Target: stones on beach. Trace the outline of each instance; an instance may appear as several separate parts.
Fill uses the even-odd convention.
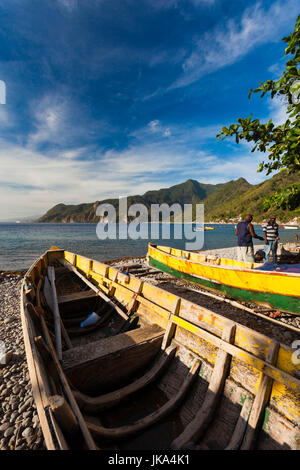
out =
[[[14,433],[14,426],[9,426],[11,427],[8,427],[5,431],[3,435],[7,438],[7,437],[11,437]]]
[[[2,423],[4,424],[0,425],[0,433],[4,433],[10,426],[10,423],[9,422],[5,422],[7,423]]]
[[[29,438],[33,433],[33,429],[31,427],[27,427],[22,433],[22,436],[26,438]]]
[[[20,289],[20,281],[22,277],[18,276],[6,276],[2,274],[0,277],[2,281],[0,285],[0,398],[0,450],[22,450],[45,449],[44,442],[34,401],[32,395],[32,390],[28,370],[24,347],[21,320],[19,315]]]

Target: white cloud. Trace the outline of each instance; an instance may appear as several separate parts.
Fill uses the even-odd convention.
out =
[[[11,126],[11,121],[9,115],[5,106],[6,105],[0,105],[0,124],[3,129],[3,127],[6,128],[7,126]]]
[[[57,0],[58,4],[65,9],[71,12],[72,11],[78,6],[78,1],[76,0]]]
[[[0,219],[41,214],[57,203],[74,204],[84,202],[90,202],[123,195],[142,194],[149,190],[170,186],[191,178],[208,183],[220,183],[246,175],[249,182],[256,183],[263,180],[264,176],[256,172],[261,155],[250,154],[249,149],[242,146],[237,149],[225,160],[208,151],[188,149],[184,144],[161,137],[161,140],[144,142],[138,142],[130,148],[121,152],[111,150],[104,153],[95,154],[92,160],[79,160],[80,155],[89,153],[91,148],[65,149],[54,157],[31,150],[8,144],[4,141],[0,141],[0,159],[1,163],[0,186],[1,207]]]
[[[182,0],[154,0],[156,1],[151,0],[151,6],[156,9],[163,9],[180,8],[185,2]],[[211,5],[215,4],[217,0],[188,0],[189,3],[196,7]]]
[[[170,89],[186,86],[198,80],[204,75],[234,63],[250,52],[256,46],[269,42],[278,41],[284,28],[291,25],[299,12],[299,4],[294,0],[287,0],[274,2],[268,10],[264,10],[259,2],[248,8],[244,12],[239,22],[229,19],[225,26],[217,26],[214,30],[206,32],[203,36],[196,40],[194,49],[182,64],[183,72],[181,76],[170,86]]]
[[[71,98],[67,90],[61,90],[55,93],[48,94],[36,100],[32,103],[30,112],[33,129],[27,136],[26,147],[34,151],[39,149],[41,145],[50,145],[54,148],[59,148],[64,149],[72,143],[72,146],[81,145],[91,145],[91,143],[103,136],[108,135],[113,130],[110,125],[106,120],[102,119],[97,120],[89,117],[89,109],[83,104],[79,104]]]
[[[35,129],[28,137],[28,147],[34,147],[41,143],[47,143],[49,142],[56,143],[65,137],[65,130],[67,119],[67,115],[69,114],[68,103],[62,96],[56,95],[47,95],[42,99],[32,104],[32,119]]]
[[[148,123],[148,125],[149,129],[153,132],[156,132],[160,127],[160,121],[158,120],[154,120]]]
[[[283,124],[289,117],[287,113],[287,108],[288,104],[282,99],[281,99],[277,97],[274,98],[269,100],[269,103],[270,117],[275,125],[276,126]]]

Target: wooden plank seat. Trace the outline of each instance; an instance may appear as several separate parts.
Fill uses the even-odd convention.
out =
[[[96,397],[91,397],[80,392],[74,391],[74,395],[80,408],[86,412],[98,412],[102,410],[110,408],[116,405],[121,401],[127,398],[156,380],[162,373],[170,363],[176,353],[177,345],[173,345],[163,351],[158,359],[154,364],[143,376],[126,386],[112,392]]]
[[[72,302],[85,299],[96,298],[97,294],[91,289],[84,291],[74,292],[70,294],[67,294],[58,296],[58,303],[61,304]]]
[[[195,360],[192,366],[186,376],[178,392],[168,401],[162,406],[150,414],[128,425],[118,427],[108,428],[94,423],[93,417],[85,416],[87,426],[93,437],[101,439],[102,438],[113,440],[121,439],[139,432],[154,424],[172,412],[175,408],[179,406],[196,378],[197,378],[201,364],[200,360]]]
[[[120,385],[120,383],[128,381],[131,375],[146,366],[152,360],[159,350],[161,346],[164,333],[164,330],[154,323],[153,325],[148,326],[130,331],[106,338],[73,348],[70,350],[63,352],[62,365],[64,371],[74,388],[88,394],[99,394]]]

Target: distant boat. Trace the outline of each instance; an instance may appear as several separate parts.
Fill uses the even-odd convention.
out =
[[[297,225],[284,225],[279,227],[282,227],[287,230],[296,230],[300,227]]]
[[[195,226],[194,231],[200,231],[213,230],[216,228],[214,227],[203,227],[205,228],[200,227],[196,227]]]
[[[21,223],[18,219],[15,223]]]

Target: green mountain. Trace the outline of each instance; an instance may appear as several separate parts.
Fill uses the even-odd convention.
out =
[[[184,204],[196,204],[202,201],[222,185],[203,184],[191,179],[185,182],[171,187],[153,191],[148,191],[143,195],[129,196],[127,200],[128,207],[133,204],[144,204],[149,210],[152,204],[161,204],[166,203],[171,205],[175,203]],[[96,214],[96,209],[99,204],[111,204],[116,208],[117,218],[118,212],[119,199],[108,199],[100,201],[76,205],[71,205],[59,204],[53,207],[45,214],[36,221],[49,223],[62,222],[86,222],[84,223],[98,222],[99,218]]]
[[[226,188],[229,183],[226,183],[222,189],[217,191],[207,198],[205,202],[205,220],[226,220],[233,219],[251,212],[254,217],[254,221],[259,222],[268,219],[270,215],[275,214],[277,218],[285,223],[295,217],[300,216],[300,206],[293,211],[271,208],[267,211],[264,211],[263,204],[264,198],[271,196],[277,191],[295,183],[300,183],[300,174],[288,174],[284,171],[275,175],[271,178],[257,185],[251,185],[241,178],[246,184],[243,191],[234,190],[234,182],[230,182],[230,186]]]
[[[216,185],[199,183],[198,181],[190,179],[183,183],[159,190],[149,191],[142,195],[128,196],[128,206],[139,203],[145,205],[149,210],[152,204],[161,204],[165,203],[171,205],[178,202],[183,208],[183,204],[191,204],[203,203],[205,208],[205,221],[234,221],[247,213],[253,213],[255,221],[259,222],[268,218],[273,211],[271,207],[266,213],[263,209],[263,202],[264,198],[272,195],[276,191],[294,183],[300,183],[300,175],[289,175],[285,172],[280,172],[271,178],[257,185],[251,185],[243,178]],[[53,223],[57,222],[74,223],[94,223],[99,221],[96,211],[98,205],[103,203],[112,204],[115,208],[118,216],[119,199],[106,199],[106,200],[74,205],[59,204],[53,207],[36,222]],[[279,220],[284,222],[298,215],[297,209],[293,211],[275,210],[275,212]]]

